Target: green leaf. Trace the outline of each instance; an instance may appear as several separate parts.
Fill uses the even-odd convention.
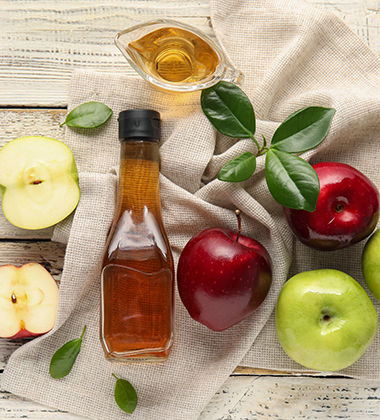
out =
[[[95,128],[100,126],[106,122],[111,116],[113,112],[108,106],[103,103],[94,101],[84,103],[78,106],[72,110],[70,112],[66,117],[65,122],[60,125],[66,124],[71,127],[82,128]]]
[[[271,148],[267,153],[265,168],[266,181],[270,192],[275,199],[282,205],[290,208],[311,211],[315,210],[319,192],[319,179],[313,167],[306,161],[298,157],[285,152],[279,151]]]
[[[334,115],[336,111],[332,108],[314,107],[307,107],[297,111],[288,117],[278,128],[274,134],[271,144],[275,149],[291,153],[299,153],[314,148],[324,140],[328,133]]]
[[[50,364],[49,372],[52,377],[56,379],[62,378],[69,374],[73,366],[80,351],[83,338],[86,329],[85,325],[81,337],[70,341],[65,344],[59,349],[55,353],[52,358]]]
[[[245,93],[237,86],[229,82],[221,81],[215,85],[202,91],[201,98],[201,105],[204,113],[217,130],[223,134],[235,138],[248,138],[254,136],[256,123],[254,111],[251,102]]]
[[[118,378],[115,374],[112,374],[117,380],[115,385],[114,396],[116,402],[120,409],[127,413],[132,414],[137,406],[138,400],[137,394],[134,388],[130,382],[126,380]]]
[[[247,179],[254,173],[256,166],[256,158],[251,152],[246,152],[229,161],[226,165],[224,165],[221,169],[218,174],[218,179],[223,181],[232,182],[239,182],[243,181]]]

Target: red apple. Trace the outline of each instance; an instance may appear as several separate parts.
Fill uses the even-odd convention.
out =
[[[313,165],[320,181],[320,191],[315,212],[285,208],[285,215],[290,226],[297,238],[306,245],[319,250],[333,250],[340,249],[360,241],[369,235],[375,229],[379,216],[379,193],[375,185],[361,172],[346,164],[334,162],[324,162]]]
[[[11,265],[0,266],[0,337],[13,339],[29,337],[43,334],[51,330],[55,323],[57,313],[58,301],[58,288],[55,281],[46,269],[39,264],[35,263],[31,263],[18,267]]]
[[[271,272],[271,262],[268,252],[260,243],[253,239],[240,234],[240,217],[239,219],[239,233],[219,228],[206,229],[195,236],[187,243],[179,259],[177,278],[180,297],[191,317],[214,331],[222,331],[241,321],[254,311],[264,300],[270,288],[272,279]]]

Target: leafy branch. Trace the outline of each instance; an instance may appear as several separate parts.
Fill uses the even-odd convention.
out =
[[[256,168],[256,157],[266,154],[265,175],[268,188],[275,200],[285,207],[310,211],[314,212],[319,194],[319,182],[316,172],[309,163],[296,155],[314,148],[320,144],[327,135],[336,109],[313,106],[301,109],[292,114],[278,127],[273,136],[269,148],[265,136],[261,144],[255,137],[256,123],[254,110],[248,97],[239,87],[229,82],[222,81],[217,84],[202,91],[201,104],[203,111],[209,120],[220,133],[233,138],[251,138],[255,143],[257,150],[256,155],[246,152],[236,157],[222,167],[218,174],[218,179],[228,182],[239,182],[249,179],[253,174]]]

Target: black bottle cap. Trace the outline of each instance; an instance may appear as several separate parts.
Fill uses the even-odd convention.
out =
[[[129,110],[125,110],[119,113],[119,138],[121,141],[126,140],[134,140],[139,139],[149,141],[159,141],[160,137],[160,115],[157,111],[145,109],[133,109]]]

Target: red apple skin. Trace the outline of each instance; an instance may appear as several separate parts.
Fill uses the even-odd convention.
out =
[[[201,232],[190,240],[185,247],[179,259],[177,275],[179,293],[182,301],[192,318],[215,331],[222,331],[240,322],[255,310],[264,300],[268,293],[272,282],[271,261],[268,253],[264,247],[254,239],[241,235],[236,242],[237,234],[228,230],[217,228],[211,228]]]
[[[375,229],[379,216],[379,193],[375,185],[361,172],[346,164],[334,162],[324,162],[313,165],[320,182],[320,191],[315,212],[284,208],[285,214],[290,227],[299,240],[311,248],[328,251],[343,248],[360,241],[368,236]]]
[[[0,337],[5,339],[14,340],[19,339],[32,338],[45,334],[51,330],[40,333],[34,333],[29,331],[25,329],[21,329],[19,332],[11,337]]]

